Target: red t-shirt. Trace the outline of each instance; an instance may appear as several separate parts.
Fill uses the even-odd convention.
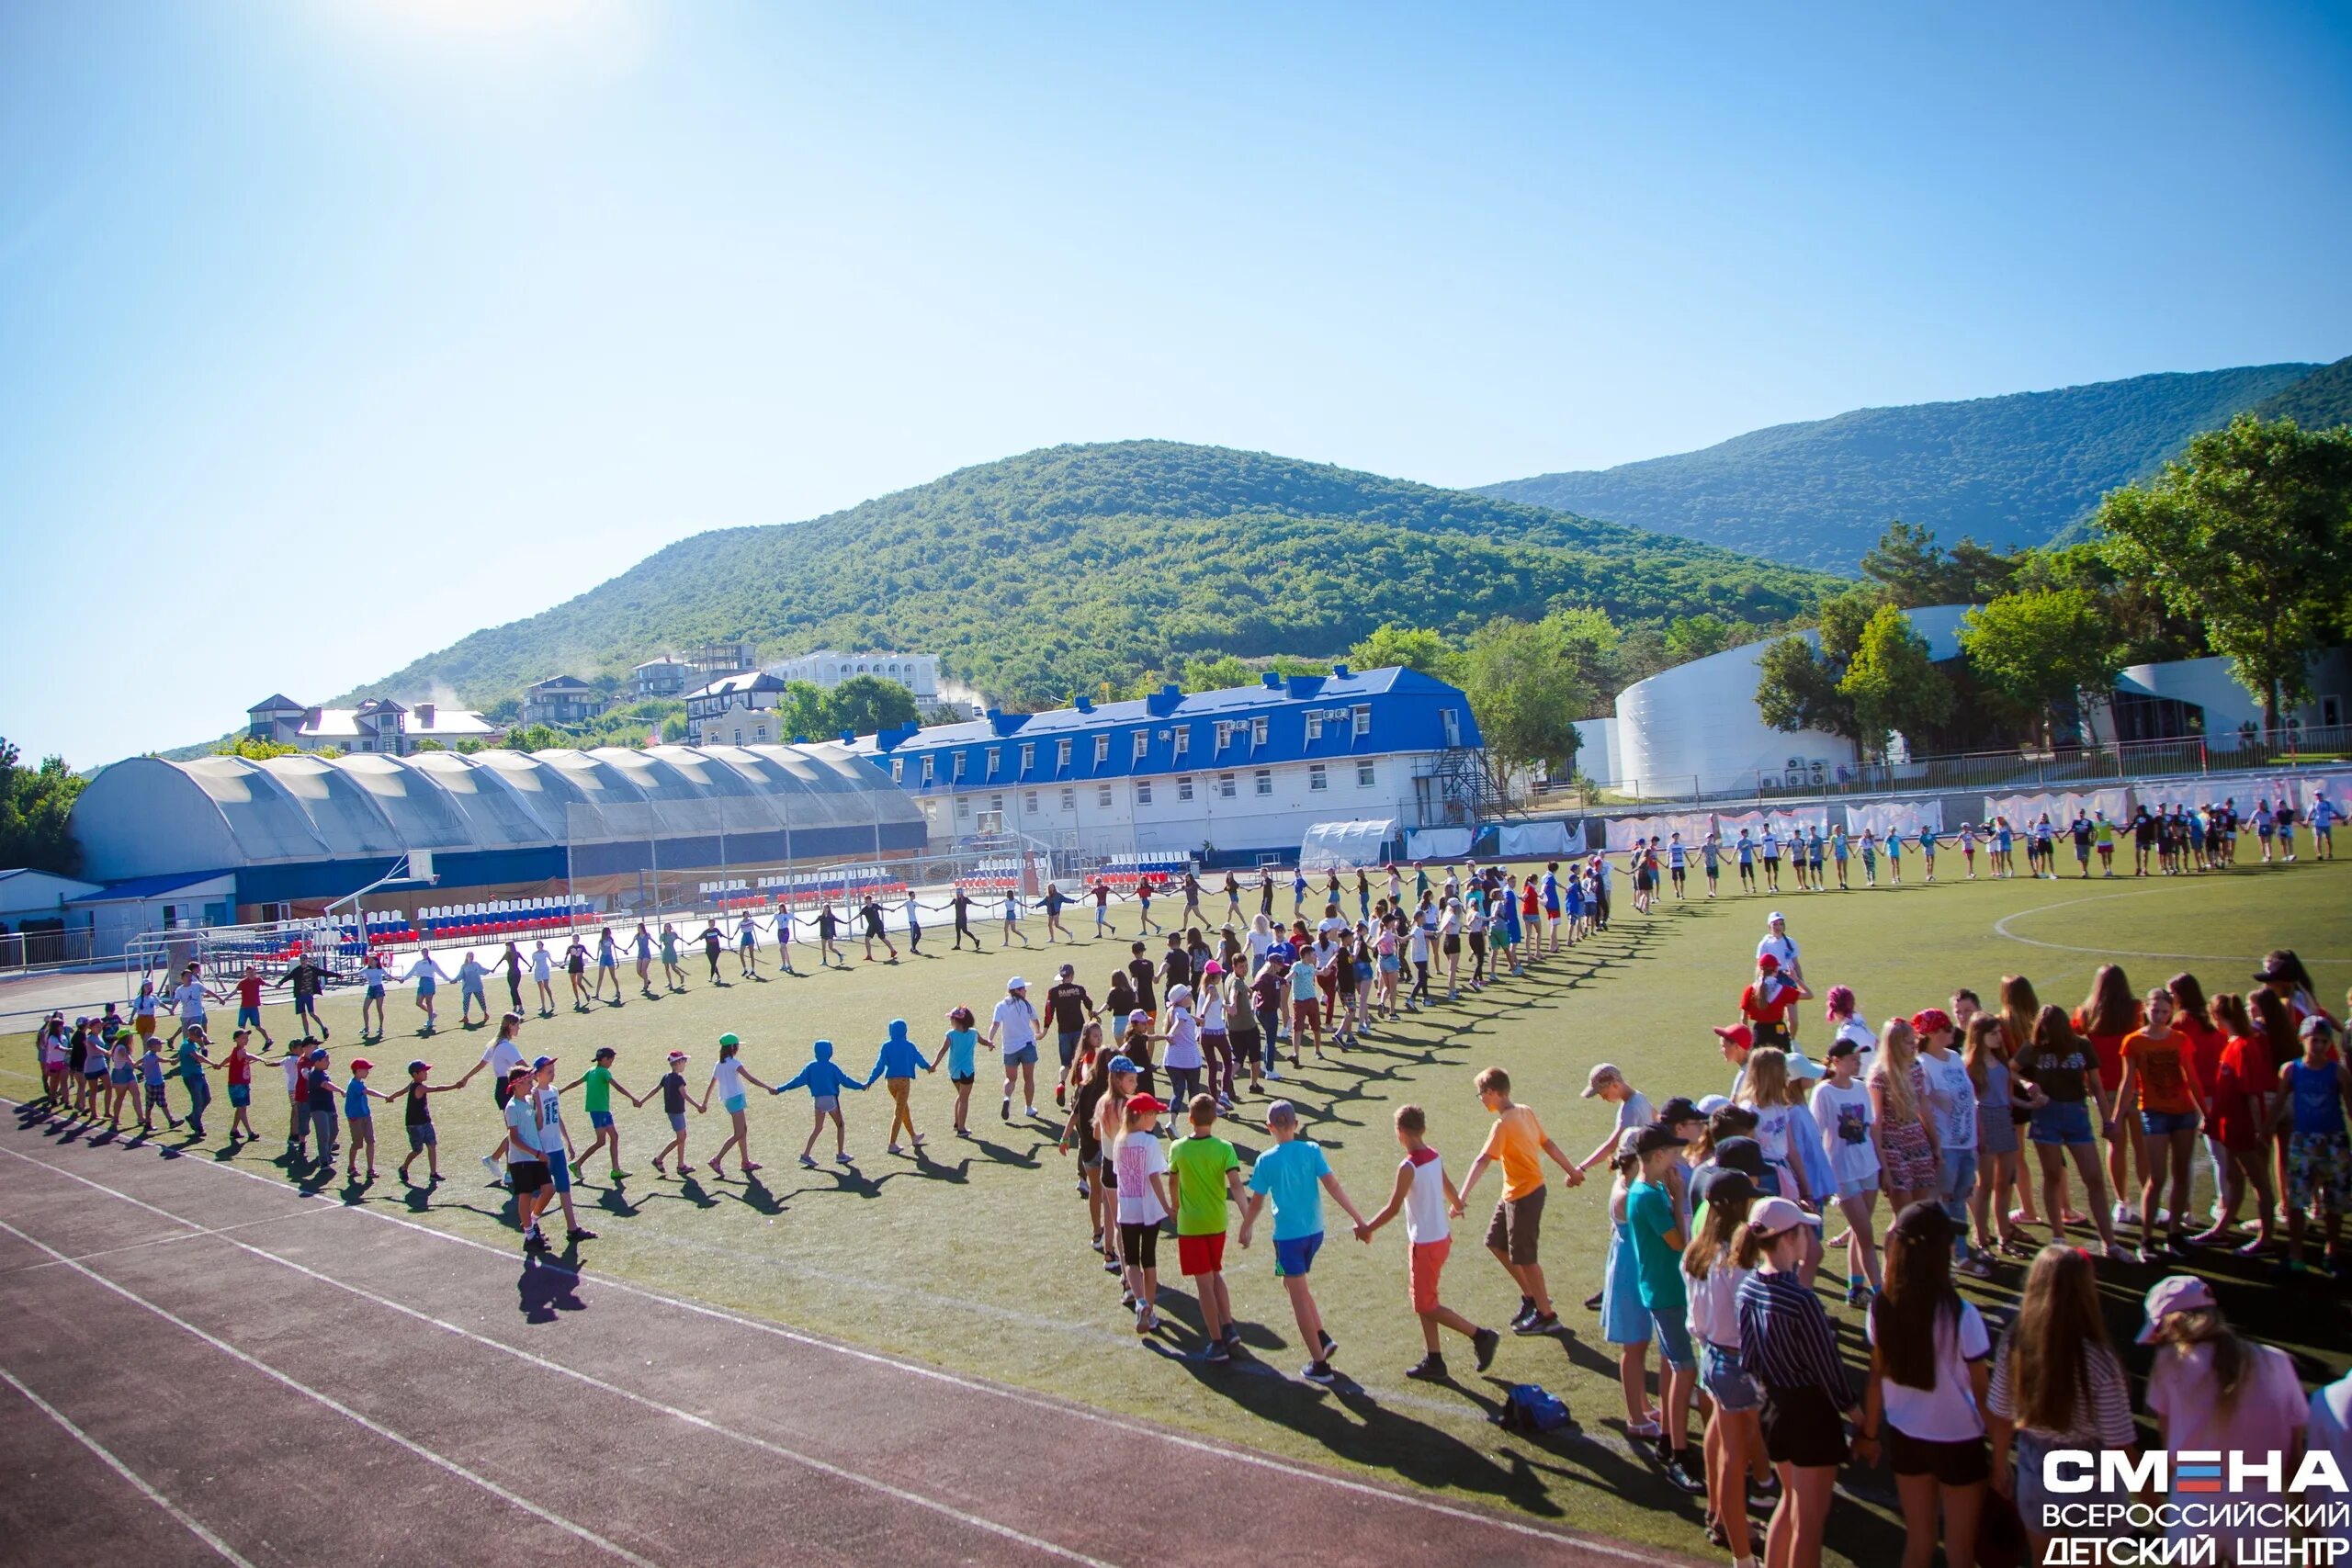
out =
[[[2257,1146],[2262,1130],[2256,1117],[2255,1096],[2276,1093],[2278,1076],[2266,1041],[2258,1034],[2252,1036],[2231,1036],[2223,1046],[2213,1087],[2212,1100],[2216,1134],[2232,1152],[2250,1153]]]
[[[231,1086],[250,1085],[252,1073],[252,1059],[246,1049],[241,1043],[233,1046],[225,1062],[226,1080]]]
[[[1779,1025],[1783,1022],[1789,1008],[1795,999],[1795,989],[1793,986],[1782,984],[1774,986],[1772,998],[1768,1001],[1759,994],[1758,986],[1751,985],[1744,989],[1741,999],[1741,1010],[1744,1016],[1758,1023]]]
[[[238,986],[241,1007],[258,1010],[262,1002],[263,980],[257,975],[241,977]]]
[[[2102,1084],[2111,1091],[2120,1081],[2123,1040],[2139,1028],[2143,1017],[2143,1009],[2135,1002],[2132,1010],[2132,1023],[2130,1029],[2111,1033],[2093,1033],[2086,1027],[2084,1011],[2078,1008],[2072,1016],[2071,1022],[2075,1032],[2091,1041],[2098,1060]]]
[[[2188,1043],[2188,1055],[2197,1084],[2209,1090],[2217,1081],[2226,1037],[2204,1020],[2190,1019],[2184,1014],[2177,1014],[2173,1021],[2173,1031],[2185,1036]]]

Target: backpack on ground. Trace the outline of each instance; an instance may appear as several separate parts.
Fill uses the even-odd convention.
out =
[[[1571,1415],[1566,1404],[1540,1385],[1525,1383],[1511,1386],[1508,1391],[1504,1406],[1495,1418],[1506,1430],[1532,1434],[1550,1433],[1571,1424]]]

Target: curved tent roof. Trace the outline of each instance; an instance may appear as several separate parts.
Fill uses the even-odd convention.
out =
[[[71,824],[91,876],[107,880],[162,873],[346,859],[377,860],[418,849],[457,852],[704,834],[922,823],[919,808],[869,762],[829,743],[818,746],[599,748],[590,750],[425,752],[412,755],[285,756],[261,761],[215,755],[180,763],[147,757],[117,763],[95,778],[75,804]]]

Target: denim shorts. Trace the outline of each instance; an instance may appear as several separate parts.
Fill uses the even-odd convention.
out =
[[[1730,1413],[1742,1413],[1761,1407],[1762,1392],[1740,1367],[1737,1353],[1708,1342],[1701,1348],[1701,1385],[1721,1410]]]
[[[2086,1145],[2095,1142],[2088,1107],[2082,1101],[2052,1101],[2031,1111],[2028,1139],[2037,1145]]]
[[[745,1095],[740,1093],[723,1097],[723,1107],[729,1113],[741,1113],[745,1111],[747,1100]]]
[[[2143,1134],[2152,1136],[2166,1136],[2183,1131],[2194,1132],[2201,1124],[2195,1111],[2157,1111],[2143,1110],[2140,1114]]]
[[[1667,1365],[1677,1370],[1690,1370],[1695,1364],[1693,1342],[1684,1319],[1679,1314],[1670,1311],[1652,1313],[1654,1334],[1662,1359]]]
[[[1016,1048],[1005,1050],[1002,1060],[1007,1067],[1036,1064],[1038,1057],[1034,1042]]]

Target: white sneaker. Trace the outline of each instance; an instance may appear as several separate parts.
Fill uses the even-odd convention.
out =
[[[503,1177],[503,1168],[496,1156],[483,1156],[481,1162],[493,1178]]]

